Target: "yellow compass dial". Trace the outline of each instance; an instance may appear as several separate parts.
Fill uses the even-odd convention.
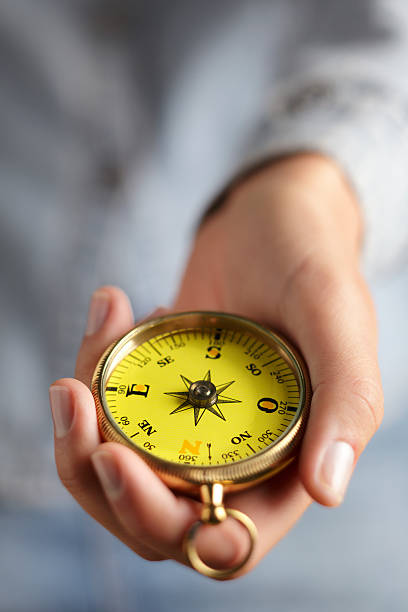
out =
[[[254,549],[257,535],[256,528],[250,517],[240,511],[224,507],[223,494],[236,487],[250,486],[284,468],[292,458],[303,433],[310,405],[311,389],[306,366],[297,351],[282,337],[245,318],[217,312],[191,312],[170,315],[142,323],[109,348],[101,358],[94,373],[92,387],[101,433],[105,439],[123,443],[142,456],[169,486],[193,494],[200,494],[203,502],[201,516],[185,533],[183,547],[192,567],[204,575],[220,579],[232,576],[248,562]],[[250,545],[246,555],[235,566],[222,569],[209,567],[200,557],[195,542],[197,531],[203,524],[216,524],[228,518],[238,521],[248,532]]]
[[[247,460],[279,442],[298,419],[304,403],[304,392],[299,371],[290,352],[285,352],[285,345],[276,341],[276,337],[258,326],[251,327],[243,324],[241,319],[232,317],[232,325],[226,315],[192,325],[187,316],[180,315],[174,319],[174,326],[152,326],[148,332],[138,336],[137,331],[130,335],[108,369],[103,381],[104,409],[112,425],[129,444],[160,459],[183,465],[212,467]]]

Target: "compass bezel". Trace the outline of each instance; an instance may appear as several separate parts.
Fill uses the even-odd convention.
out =
[[[297,350],[279,334],[241,316],[212,311],[192,311],[167,315],[149,320],[138,325],[106,349],[94,372],[91,388],[95,402],[100,430],[104,439],[125,444],[145,460],[148,465],[171,487],[185,490],[189,490],[204,484],[221,483],[228,488],[236,486],[242,487],[267,477],[281,470],[294,458],[298,444],[303,434],[310,408],[311,394],[311,386],[306,364]],[[275,349],[293,371],[299,387],[299,401],[297,410],[291,423],[282,435],[266,448],[250,457],[226,464],[214,466],[195,466],[182,464],[163,459],[135,445],[120,428],[111,415],[107,402],[105,390],[106,383],[114,369],[132,351],[145,342],[161,334],[196,328],[203,329],[221,328],[235,331],[244,329],[258,339],[265,341]]]

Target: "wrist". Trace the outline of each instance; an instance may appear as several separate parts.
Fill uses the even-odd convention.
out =
[[[277,161],[254,172],[232,188],[219,206],[208,214],[198,231],[184,279],[198,278],[200,283],[188,283],[184,280],[178,303],[179,307],[199,303],[201,308],[217,302],[223,310],[251,315],[259,321],[271,321],[271,306],[278,296],[284,296],[289,281],[301,269],[303,277],[310,276],[310,271],[316,270],[320,279],[335,279],[340,282],[359,276],[359,241],[361,221],[357,204],[351,190],[334,164],[321,156],[299,155]]]
[[[222,207],[226,209],[251,205],[251,209],[258,214],[264,209],[279,214],[279,208],[284,205],[288,214],[288,207],[293,207],[299,219],[312,219],[316,227],[320,227],[321,231],[338,237],[339,243],[343,242],[359,255],[363,229],[363,219],[358,201],[352,187],[338,165],[328,157],[314,153],[301,153],[278,159],[253,172],[232,188]]]

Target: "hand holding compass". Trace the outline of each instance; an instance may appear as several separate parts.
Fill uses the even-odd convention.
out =
[[[192,312],[169,315],[148,321],[132,330],[104,353],[95,370],[92,386],[102,436],[107,440],[125,444],[137,452],[169,487],[191,494],[201,493],[203,504],[201,519],[188,529],[183,543],[192,567],[209,576],[223,579],[235,573],[249,560],[256,538],[256,528],[249,517],[236,509],[224,508],[223,492],[246,488],[278,472],[292,460],[296,446],[304,429],[310,405],[310,386],[306,369],[300,357],[283,339],[249,320],[224,313],[206,312]],[[197,551],[195,536],[201,524],[219,524],[228,517],[232,517],[245,526],[250,537],[250,546],[245,557],[231,568],[216,569],[203,562]],[[225,395],[232,385],[239,398]],[[201,376],[199,372],[211,362],[213,368]],[[206,457],[205,446],[212,449],[212,455]]]
[[[370,303],[363,285],[344,246],[349,240],[330,233],[334,218],[347,216],[336,202],[330,201],[330,210],[317,211],[313,200],[303,198],[301,220],[298,205],[302,192],[295,193],[293,181],[287,191],[268,178],[263,184],[257,183],[255,193],[240,193],[234,204],[215,214],[199,234],[179,298],[178,307],[238,310],[285,331],[300,346],[309,366],[315,395],[298,468],[293,464],[277,475],[253,488],[228,495],[227,505],[249,515],[258,528],[259,536],[252,558],[245,570],[250,569],[296,521],[310,502],[309,494],[320,503],[336,505],[341,499],[354,459],[350,462],[349,447],[356,458],[374,431],[373,414],[378,420],[381,408],[375,350],[375,330]],[[185,533],[200,515],[200,504],[171,492],[128,447],[110,443],[100,445],[92,398],[84,385],[75,380],[63,380],[54,389],[54,394],[60,396],[64,418],[57,419],[56,458],[62,480],[86,510],[142,556],[152,559],[171,557],[184,561],[181,545]],[[77,377],[88,385],[98,358],[106,347],[132,327],[132,318],[126,299],[119,291],[106,288],[98,299],[106,304],[105,317],[98,316],[100,327],[93,325],[84,341],[78,361]],[[209,565],[232,566],[247,552],[247,541],[240,539],[234,523],[200,533],[199,553]],[[209,423],[228,424],[226,409],[238,411],[244,403],[235,381],[226,391],[227,396],[242,402],[219,404],[226,421],[209,410],[196,410],[199,427]],[[203,380],[208,369],[216,386],[235,380],[233,376],[216,377],[212,366],[194,373],[182,368],[179,373],[193,382]],[[194,406],[169,415],[184,403],[182,398],[165,396],[175,404],[168,413],[168,419],[186,418],[195,428]],[[261,214],[269,216],[259,222],[259,233],[266,232],[268,225],[274,228],[275,241],[266,241],[263,234],[251,245],[246,237],[253,236],[255,218]],[[311,243],[316,247],[316,254],[295,278],[290,262],[296,269]],[[214,440],[202,440],[202,455],[211,463],[217,460]],[[262,194],[272,190],[280,205],[259,211]],[[90,464],[90,456],[96,456],[105,470],[99,472],[105,493],[101,490]],[[169,382],[163,393],[189,393],[179,374],[180,388]],[[211,278],[218,287],[221,275],[223,291],[212,292]],[[245,271],[246,283],[240,282],[246,262],[250,262],[251,272]],[[264,274],[257,279],[264,262]],[[208,258],[208,243],[213,246]],[[248,213],[251,200],[256,203]],[[257,409],[260,415],[269,413]],[[235,244],[240,248],[232,253]]]

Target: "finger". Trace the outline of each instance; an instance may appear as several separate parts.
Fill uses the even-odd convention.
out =
[[[253,554],[249,562],[237,576],[250,572],[260,561],[288,532],[296,523],[312,502],[311,498],[305,489],[299,477],[297,461],[276,475],[253,488],[231,495],[228,499],[228,506],[235,508],[250,516],[257,528],[258,537]],[[245,547],[247,544],[245,538],[243,540]]]
[[[113,443],[106,443],[93,456],[94,465],[115,514],[129,535],[163,555],[187,563],[182,548],[183,539],[193,522],[198,519],[201,505],[188,498],[176,495],[154,475],[144,461],[129,449]],[[285,473],[250,490],[230,496],[227,500],[227,505],[240,510],[249,515],[255,523],[260,535],[249,564],[237,576],[250,571],[259,561],[287,532],[304,512],[311,500],[298,478],[297,466],[293,465]],[[244,556],[248,548],[248,535],[240,524],[231,519],[217,526],[201,527],[196,544],[201,558],[213,568],[226,568],[236,565]]]
[[[183,539],[192,524],[199,519],[201,504],[187,497],[175,494],[155,475],[143,460],[128,448],[114,443],[106,443],[95,452],[92,459],[108,500],[116,516],[131,537],[154,549],[158,554],[175,559],[182,563],[187,563],[183,550]],[[243,554],[246,544],[238,525],[223,524],[220,528],[208,530],[202,533],[199,541],[200,553],[209,564],[215,567],[229,567]]]
[[[293,336],[297,340],[309,367],[314,392],[309,420],[302,447],[300,462],[300,475],[307,490],[316,501],[326,505],[337,505],[342,501],[357,459],[381,422],[383,406],[381,383],[377,359],[377,337],[374,311],[366,286],[359,275],[350,271],[342,261],[331,261],[329,256],[320,260],[330,262],[325,268],[311,261],[307,262],[294,279],[284,298],[286,307],[285,316]]]
[[[100,523],[140,555],[149,560],[158,560],[171,557],[185,563],[182,547],[183,532],[199,517],[199,505],[190,499],[175,496],[158,478],[139,457],[129,449],[116,444],[101,444],[92,396],[85,385],[74,379],[60,379],[50,387],[50,397],[55,429],[55,454],[57,469],[63,484],[83,508]],[[125,484],[125,493],[117,503],[112,503],[111,496],[112,487],[106,489],[107,480],[102,478],[106,490],[101,488],[90,459],[92,454],[104,456],[111,446],[119,457],[125,452],[125,465],[122,471]],[[226,540],[219,555],[211,554],[214,547],[213,537],[207,538],[210,551],[206,553],[206,541],[203,545],[204,557],[216,564],[218,559],[221,565],[235,558],[235,544],[239,547],[238,535],[233,532]],[[101,477],[101,468],[98,473]],[[112,511],[111,506],[117,511]]]
[[[117,287],[105,286],[95,291],[90,302],[85,333],[78,356],[75,376],[89,387],[96,364],[104,351],[112,342],[119,338],[132,328],[134,321],[131,306],[128,298],[124,292]]]
[[[55,456],[58,473],[63,484],[84,509],[100,523],[146,559],[155,560],[163,558],[147,546],[142,544],[135,539],[131,539],[116,518],[107,502],[94,471],[90,458],[91,454],[97,450],[101,444],[93,398],[88,388],[82,383],[74,379],[59,379],[50,388],[50,399],[55,431]]]

